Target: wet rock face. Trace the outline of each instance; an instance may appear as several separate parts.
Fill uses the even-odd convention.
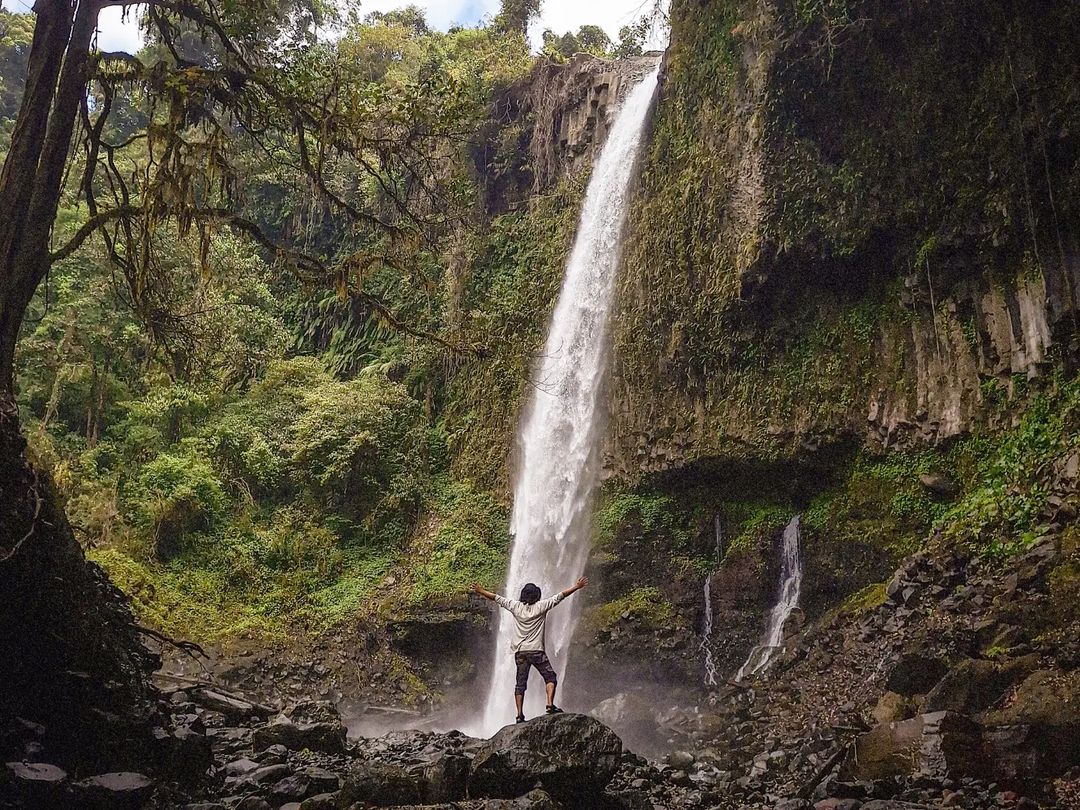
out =
[[[478,750],[474,758],[468,785],[470,796],[508,798],[521,794],[538,782],[555,797],[561,800],[587,801],[596,800],[619,766],[623,745],[615,734],[596,720],[582,715],[565,714],[544,717],[525,723],[504,728]]]
[[[541,66],[534,77],[532,90],[537,125],[529,148],[534,170],[534,193],[551,187],[562,177],[573,175],[590,166],[604,144],[615,108],[633,85],[658,64],[658,58],[644,57],[608,61],[580,52],[564,65],[552,63]]]
[[[539,63],[527,78],[511,87],[493,105],[499,120],[481,134],[482,145],[474,153],[474,160],[486,189],[486,206],[491,213],[502,213],[523,203],[532,195],[548,192],[562,180],[588,170],[605,142],[615,109],[632,87],[660,62],[660,54],[608,60],[580,52],[566,63],[547,61]],[[508,134],[517,134],[512,146],[506,140]]]

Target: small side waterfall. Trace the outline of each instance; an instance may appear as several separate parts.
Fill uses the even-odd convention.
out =
[[[705,615],[702,639],[700,646],[704,657],[704,685],[709,686],[717,686],[717,671],[710,644],[713,625],[713,619],[711,585],[711,574],[706,576],[704,586]]]
[[[599,472],[599,441],[604,420],[601,395],[607,368],[608,327],[636,161],[658,80],[658,67],[629,93],[616,116],[590,178],[575,240],[533,385],[531,400],[523,416],[519,437],[520,454],[511,521],[513,540],[506,587],[512,598],[526,582],[536,582],[546,597],[572,584],[582,574],[589,551],[590,507]],[[482,712],[468,732],[488,736],[512,720],[515,670],[510,649],[513,618],[501,610],[492,677]],[[546,647],[556,669],[565,673],[568,647],[576,624],[581,596],[577,596],[548,615]],[[536,715],[544,706],[543,691],[534,678],[534,685],[527,691],[527,714]]]
[[[777,602],[770,612],[768,626],[762,642],[754,648],[736,675],[737,682],[748,675],[759,674],[767,670],[782,645],[784,625],[797,605],[800,595],[802,572],[800,516],[795,516],[785,528],[783,535],[783,552],[781,571],[781,587]]]
[[[709,686],[717,686],[717,670],[711,647],[711,638],[713,627],[712,592],[711,585],[712,573],[705,577],[704,586],[704,599],[705,615],[700,649],[703,655],[704,667],[704,685]],[[723,557],[723,549],[720,512],[716,512],[713,519],[715,560],[717,567],[721,564]]]

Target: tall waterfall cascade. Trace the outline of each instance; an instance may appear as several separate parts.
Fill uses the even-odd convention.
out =
[[[736,674],[736,682],[745,677],[760,674],[767,670],[782,647],[785,624],[798,604],[803,572],[801,552],[801,539],[800,516],[796,515],[785,528],[782,540],[781,586],[778,600],[770,612],[768,625],[762,641],[751,652]]]
[[[658,81],[658,67],[631,90],[617,113],[591,175],[572,251],[567,262],[562,288],[550,322],[545,347],[533,377],[531,400],[524,411],[518,435],[519,459],[510,529],[513,539],[506,587],[509,597],[516,598],[523,584],[535,581],[547,597],[569,586],[583,573],[589,551],[591,503],[600,468],[599,445],[605,418],[601,395],[608,364],[609,323],[636,163]],[[513,617],[500,609],[495,657],[488,694],[470,733],[488,736],[513,719],[514,664],[510,648]],[[547,615],[546,648],[556,670],[565,673],[569,645],[578,619],[580,596],[573,597]],[[544,686],[533,672],[527,696],[526,715],[543,712]]]

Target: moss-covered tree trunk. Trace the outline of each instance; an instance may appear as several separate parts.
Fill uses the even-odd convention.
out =
[[[85,560],[47,473],[35,467],[27,457],[14,395],[14,349],[26,308],[50,265],[49,249],[78,108],[85,91],[88,53],[100,5],[95,1],[39,0],[24,96],[0,179],[0,592],[4,597],[0,615],[0,746],[6,759],[23,758],[16,717],[38,722],[46,728],[44,759],[83,770],[130,762],[147,750],[147,716],[152,707],[147,676],[153,661],[141,644],[124,599],[98,568]]]

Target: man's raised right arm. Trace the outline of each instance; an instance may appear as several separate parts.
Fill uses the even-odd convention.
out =
[[[468,590],[471,592],[477,594],[491,601],[496,601],[497,594],[487,590],[477,583],[473,583]]]

